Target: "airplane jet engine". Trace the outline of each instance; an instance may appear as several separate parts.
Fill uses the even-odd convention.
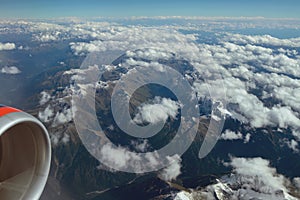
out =
[[[38,200],[42,193],[46,183],[50,167],[51,157],[51,148],[48,133],[42,123],[30,115],[14,108],[0,105],[0,200]]]

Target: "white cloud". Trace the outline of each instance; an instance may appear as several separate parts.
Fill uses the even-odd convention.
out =
[[[149,147],[148,141],[149,140],[145,139],[141,141],[133,141],[132,140],[131,145],[133,145],[135,149],[142,152],[146,152]]]
[[[125,68],[129,69],[133,67],[141,66],[146,67],[150,67],[155,70],[159,72],[165,72],[165,66],[155,61],[146,62],[144,61],[138,61],[132,58],[128,58],[130,59],[126,59],[125,63],[124,63],[123,67],[127,67]]]
[[[54,118],[53,122],[53,126],[57,126],[61,124],[64,124],[70,122],[73,118],[73,117],[72,113],[71,108],[66,108],[68,109],[64,109],[60,112],[57,112]]]
[[[150,123],[154,124],[163,121],[165,121],[170,117],[174,119],[178,113],[178,108],[179,110],[180,106],[177,102],[167,98],[155,97],[153,102],[149,104],[145,104],[141,105],[138,109],[138,113],[135,116],[133,120],[134,122],[139,124],[144,123]]]
[[[168,59],[172,57],[173,56],[170,52],[162,51],[158,49],[146,49],[144,50],[139,50],[132,52],[134,51],[127,51],[126,54],[127,56],[132,57],[136,57],[146,59],[153,61],[157,61],[159,59]]]
[[[274,193],[279,190],[283,190],[283,192],[288,192],[288,189],[286,187],[286,183],[287,181],[285,177],[277,173],[275,168],[270,167],[270,161],[266,160],[259,157],[255,158],[237,158],[233,157],[229,165],[233,167],[235,173],[242,176],[241,179],[243,185],[249,183],[255,187],[255,189],[262,193]]]
[[[216,97],[226,90],[226,95],[228,104],[227,108],[233,117],[244,123],[249,123],[254,127],[260,127],[269,126],[285,128],[290,127],[294,130],[299,129],[299,114],[295,112],[300,110],[299,104],[298,91],[300,81],[282,74],[286,74],[296,76],[300,76],[300,65],[298,59],[288,57],[282,54],[277,54],[271,49],[247,44],[244,46],[226,42],[219,45],[200,45],[204,50],[201,51],[208,58],[194,64],[194,65],[204,77],[209,77],[206,82],[197,81],[194,85],[195,91],[197,91],[200,97]],[[271,107],[265,107],[263,100],[273,94],[278,99],[282,101],[283,105],[278,104]],[[262,87],[264,95],[262,99],[256,94],[251,93],[251,89],[262,89],[258,87]],[[274,73],[267,73],[261,72],[255,67],[265,69]],[[223,74],[223,80],[219,78],[216,74]]]
[[[17,68],[18,67],[12,66],[10,67],[6,66],[1,69],[1,73],[8,74],[18,74],[22,72]]]
[[[209,199],[213,200],[218,199],[230,199],[234,200],[243,199],[247,200],[254,199],[290,200],[297,200],[297,198],[289,194],[295,194],[300,186],[300,178],[293,178],[293,185],[296,189],[292,187],[292,184],[289,179],[278,173],[275,168],[271,167],[269,161],[259,157],[255,158],[240,158],[232,157],[230,162],[224,165],[233,167],[233,173],[224,176],[216,180],[217,183],[207,186],[198,190],[194,190],[190,193],[180,192],[176,194],[176,199]]]
[[[279,126],[277,127],[284,128],[291,127],[295,128],[299,128],[300,124],[300,120],[291,109],[290,107],[285,106],[283,107],[274,107],[266,112],[266,116],[268,121],[266,125]]]
[[[70,136],[68,134],[64,134],[63,138],[61,140],[63,144],[67,144],[70,140]]]
[[[60,136],[57,134],[50,134],[50,136],[51,142],[53,146],[57,146],[58,145],[60,140]]]
[[[53,116],[54,114],[53,110],[49,104],[45,109],[44,111],[39,111],[38,115],[39,119],[43,122],[49,122]]]
[[[13,43],[0,43],[0,51],[3,50],[14,50],[16,47],[17,46]]]
[[[44,105],[46,103],[51,99],[51,95],[45,91],[43,91],[39,94],[41,95],[40,99],[40,103],[39,101],[40,105]]]
[[[228,34],[228,35],[226,38],[225,36],[225,40],[236,43],[243,44],[249,44],[268,45],[279,46],[296,47],[300,47],[300,37],[296,38],[285,39],[281,39],[267,35],[250,35],[232,34]]]
[[[128,171],[138,173],[143,173],[149,171],[154,171],[159,169],[163,166],[169,166],[159,172],[160,176],[167,180],[175,179],[180,173],[181,164],[180,166],[181,158],[177,155],[172,156],[172,157],[168,155],[166,159],[161,157],[160,156],[157,151],[151,152],[147,152],[143,154],[133,152],[124,147],[120,146],[114,146],[110,144],[106,144],[100,149],[99,155],[101,158],[101,162],[106,164],[106,166],[115,168],[113,170],[124,171]]]
[[[59,132],[51,133],[50,131],[50,137],[52,145],[55,146],[62,144],[66,144],[69,143],[70,140],[70,136],[68,134]]]
[[[224,130],[226,131],[221,135],[221,139],[226,140],[238,140],[243,139],[243,135],[239,132],[236,133],[236,132],[231,131],[227,129],[228,130]]]
[[[140,157],[137,153],[128,151],[129,150],[125,148],[120,146],[119,147],[115,147],[108,144],[106,144],[101,148],[100,155],[102,159],[103,163],[105,163],[109,166],[113,166],[117,169],[131,169],[135,171],[136,172],[143,171],[148,165],[150,169],[152,165],[153,166],[156,166],[159,162],[158,158],[152,157],[147,158],[147,163],[142,163],[146,165],[144,166],[143,166],[138,163],[142,161]]]
[[[49,42],[59,40],[59,37],[60,33],[58,32],[54,32],[56,33],[45,33],[38,35],[35,36],[35,39],[41,42]]]
[[[222,80],[218,80],[208,81],[205,83],[195,83],[194,86],[199,95],[210,97],[211,96],[217,96],[222,93],[226,92],[227,99],[226,100],[230,103],[239,105],[238,109],[234,108],[234,110],[229,103],[227,108],[231,114],[233,118],[236,118],[243,122],[249,122],[255,127],[260,127],[269,123],[266,119],[266,114],[268,109],[264,107],[262,102],[254,95],[248,93],[246,87],[245,83],[240,80],[236,78],[230,77],[231,78],[226,78]],[[248,121],[243,121],[246,119]],[[209,88],[209,90],[206,89]]]
[[[98,40],[94,40],[88,43],[84,42],[70,43],[70,46],[76,55],[80,55],[87,52],[114,50],[121,50],[126,51],[130,50],[147,49],[152,49],[161,50],[169,52],[181,53],[181,55],[190,55],[187,53],[196,53],[198,49],[196,45],[191,43],[197,39],[195,35],[187,34],[182,34],[174,30],[168,29],[162,29],[158,27],[152,27],[148,28],[139,26],[133,27],[124,27],[116,28],[112,31],[106,31],[101,32],[98,36]],[[158,52],[153,52],[155,51],[151,50],[142,54],[149,58],[157,57]],[[163,53],[160,51],[160,56],[168,56],[168,53]]]
[[[296,129],[298,130],[292,130],[292,134],[296,137],[299,142],[300,138],[300,130]]]
[[[298,142],[296,140],[292,139],[292,140],[287,142],[288,147],[293,150],[293,151],[297,153],[298,152],[299,152],[298,146]]]
[[[296,189],[300,191],[300,177],[295,177],[293,180],[294,186],[295,184]]]
[[[250,141],[251,135],[250,133],[247,133],[244,140],[244,143],[248,143]]]
[[[276,169],[270,166],[270,162],[266,160],[259,157],[255,158],[240,158],[232,157],[230,163],[227,163],[224,165],[233,167],[233,173],[229,175],[226,175],[217,180],[218,183],[210,185],[205,188],[198,191],[193,191],[192,194],[193,197],[198,197],[198,199],[215,199],[215,195],[220,199],[226,198],[231,199],[270,199],[279,200],[283,199],[296,200],[296,198],[290,195],[291,183],[287,178],[282,175],[277,173]]]
[[[171,156],[173,157],[168,157],[168,159],[171,164],[167,167],[163,169],[160,173],[160,177],[164,180],[167,181],[171,181],[177,178],[181,173],[181,160],[180,156],[176,154],[177,155]]]
[[[274,89],[272,92],[276,98],[280,100],[286,105],[291,107],[296,110],[300,113],[300,87],[292,88],[291,87],[291,86],[283,86],[279,87],[274,87]]]

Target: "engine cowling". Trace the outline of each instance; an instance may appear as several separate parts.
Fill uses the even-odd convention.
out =
[[[32,116],[15,108],[0,105],[0,200],[38,200],[42,193],[48,177],[51,160],[51,145],[47,130],[42,123]]]

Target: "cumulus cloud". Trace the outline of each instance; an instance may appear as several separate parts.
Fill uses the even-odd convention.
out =
[[[263,159],[259,157],[255,158],[237,158],[233,157],[229,165],[233,167],[235,173],[242,176],[242,183],[246,184],[247,182],[252,184],[259,192],[266,193],[274,193],[279,190],[283,190],[284,192],[288,192],[288,189],[287,189],[285,184],[287,181],[285,177],[277,173],[275,168],[270,167],[270,162],[267,160]]]
[[[18,74],[22,72],[17,68],[18,67],[12,66],[10,67],[6,66],[1,69],[1,73],[6,74]]]
[[[289,127],[295,130],[299,130],[299,100],[298,96],[300,85],[299,79],[294,79],[290,76],[295,76],[299,77],[300,67],[298,59],[289,57],[280,53],[275,53],[275,51],[269,48],[248,44],[242,45],[228,42],[224,42],[219,45],[199,45],[203,48],[202,52],[208,58],[203,61],[194,64],[197,70],[205,77],[212,77],[205,82],[197,81],[194,83],[194,87],[199,97],[212,97],[217,96],[225,90],[228,104],[227,108],[231,114],[231,117],[245,123],[249,123],[255,128],[267,126],[286,128]],[[274,97],[282,101],[283,104],[272,105],[267,107],[265,105],[264,99],[270,98]],[[254,89],[263,90],[263,96],[252,92]],[[222,79],[214,75],[222,74]],[[256,69],[268,70],[266,73]]]
[[[165,70],[165,66],[155,61],[146,62],[144,61],[138,61],[132,58],[128,58],[130,59],[126,59],[126,60],[123,67],[126,67],[128,69],[132,68],[132,66],[137,66],[150,67],[155,70],[159,72],[164,72]]]
[[[169,160],[171,164],[167,167],[163,169],[160,173],[160,177],[164,180],[167,181],[171,181],[177,178],[181,173],[181,160],[180,156],[176,154],[177,155],[171,156],[173,157],[168,157],[168,161]]]
[[[232,34],[228,34],[228,36],[224,39],[232,42],[242,44],[253,44],[264,45],[281,46],[296,47],[300,47],[300,36],[299,38],[281,39],[267,35],[252,35]]]
[[[295,177],[293,180],[294,184],[299,191],[300,191],[300,177]]]
[[[248,143],[250,141],[251,135],[250,133],[247,133],[244,139],[244,143]]]
[[[170,52],[181,52],[181,54],[188,55],[187,52],[193,52],[187,49],[195,49],[194,54],[197,49],[196,45],[190,42],[197,40],[196,35],[188,34],[182,34],[175,30],[169,29],[163,29],[155,27],[149,28],[137,26],[138,27],[123,27],[121,28],[116,28],[112,31],[108,31],[102,32],[97,36],[98,40],[94,40],[88,43],[86,42],[82,42],[70,43],[70,46],[76,55],[80,55],[87,52],[114,50],[121,50],[126,51],[130,50],[145,49],[149,48],[153,49],[157,49],[166,50]],[[149,51],[142,54],[147,57],[153,57],[153,52]],[[162,56],[167,56],[167,53],[159,54]]]
[[[221,135],[221,139],[226,140],[236,140],[243,139],[243,135],[239,132],[236,132],[238,133],[229,130],[225,130],[225,132]]]
[[[44,111],[39,111],[38,115],[39,119],[43,122],[49,122],[52,118],[54,114],[54,112],[50,105],[48,105],[45,109]]]
[[[280,100],[286,105],[291,107],[299,112],[300,112],[300,87],[297,87],[293,88],[285,86],[280,86],[282,87],[274,87],[274,89],[272,92],[276,98]]]
[[[230,163],[226,163],[225,165],[233,167],[233,174],[231,175],[222,177],[218,184],[210,186],[205,190],[210,191],[210,195],[213,192],[219,196],[226,194],[230,196],[230,199],[239,199],[243,196],[243,199],[287,199],[296,200],[296,198],[290,195],[290,189],[291,183],[289,179],[280,174],[278,174],[275,168],[271,167],[269,161],[259,157],[253,158],[240,158],[232,157]]]
[[[268,109],[264,107],[262,102],[254,95],[248,93],[246,87],[245,83],[240,80],[236,78],[230,77],[231,78],[226,78],[222,80],[214,80],[199,84],[195,82],[194,86],[199,95],[211,97],[211,93],[220,94],[224,93],[224,88],[226,89],[226,93],[228,102],[239,105],[238,109],[232,109],[230,105],[228,107],[229,111],[232,115],[233,118],[236,118],[243,122],[249,122],[255,127],[260,127],[267,124],[266,117],[266,113]],[[210,88],[208,92],[207,88]]]
[[[69,143],[70,139],[70,136],[68,134],[64,133],[57,132],[53,133],[50,132],[50,136],[51,142],[53,146],[56,146],[60,144],[65,144]]]
[[[72,113],[71,108],[66,108],[68,109],[64,109],[61,111],[56,113],[56,114],[53,121],[53,126],[57,126],[61,124],[64,124],[70,122],[73,118],[73,117]]]
[[[51,95],[45,91],[43,91],[39,94],[41,95],[40,99],[40,103],[39,101],[40,105],[44,105],[46,103],[51,99]]]
[[[0,43],[0,51],[3,50],[14,50],[16,47],[17,46],[13,43]]]
[[[298,142],[296,140],[292,139],[292,140],[287,142],[288,147],[293,150],[293,151],[297,153],[298,152],[299,152],[298,146]]]
[[[134,122],[139,124],[146,123],[150,123],[154,124],[163,121],[165,121],[170,117],[174,119],[178,113],[178,108],[179,110],[180,106],[177,102],[172,100],[168,98],[155,97],[153,103],[149,104],[144,104],[138,108],[138,112],[135,116],[133,120]]]
[[[184,199],[184,197],[189,197],[189,199],[231,199],[235,200],[242,199],[264,199],[281,200],[283,199],[296,200],[297,198],[289,194],[295,194],[295,190],[294,192],[291,181],[287,178],[277,172],[275,168],[271,167],[269,161],[259,157],[253,158],[240,158],[232,157],[230,162],[224,165],[233,167],[233,171],[230,175],[226,175],[216,180],[217,183],[208,186],[199,190],[193,190],[191,193],[185,194],[181,192],[176,195],[176,199]],[[293,179],[293,184],[297,191],[297,187],[300,182],[298,177]]]
[[[100,153],[103,163],[105,163],[109,166],[114,166],[115,169],[121,169],[127,171],[127,169],[129,169],[137,173],[146,171],[150,169],[152,169],[160,165],[160,159],[159,155],[154,152],[154,154],[148,154],[144,157],[143,158],[143,163],[141,164],[142,159],[138,153],[132,152],[127,149],[127,148],[120,146],[117,147],[110,144],[106,144],[101,148]]]
[[[35,39],[41,42],[49,42],[59,40],[59,38],[60,32],[57,32],[53,33],[45,33],[38,35],[35,36]]]
[[[124,171],[128,171],[138,173],[143,173],[149,171],[155,171],[160,169],[164,166],[168,166],[167,167],[158,172],[160,177],[165,180],[171,180],[176,178],[180,173],[181,164],[181,159],[179,155],[175,155],[171,156],[161,157],[157,151],[151,152],[138,153],[130,150],[128,148],[120,146],[115,146],[110,143],[103,145],[99,151],[99,155],[101,158],[101,162],[105,164],[108,167],[113,167],[112,172],[113,170]],[[142,151],[147,150],[147,142],[142,142],[140,147]]]
[[[141,141],[132,141],[131,144],[135,149],[141,152],[146,152],[150,145],[149,144],[147,139],[145,139]]]
[[[127,56],[132,57],[136,57],[145,59],[153,61],[156,61],[160,59],[168,59],[172,57],[173,56],[170,52],[162,51],[158,49],[146,49],[144,50],[139,50],[132,52],[134,51],[127,51],[126,54]]]
[[[61,140],[63,144],[67,144],[70,140],[70,136],[68,134],[64,134],[63,138]]]

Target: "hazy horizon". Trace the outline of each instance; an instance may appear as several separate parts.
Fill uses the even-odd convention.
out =
[[[163,1],[155,0],[149,2],[133,0],[124,1],[118,0],[113,0],[108,2],[104,1],[89,0],[85,1],[73,0],[60,1],[56,0],[50,1],[40,0],[42,1],[32,0],[24,1],[20,0],[12,1],[2,0],[0,10],[0,18],[34,18],[38,19],[68,17],[120,17],[145,16],[151,17],[156,16],[190,16],[213,17],[254,17],[277,18],[295,18],[300,19],[300,11],[299,13],[300,2],[295,0],[279,1],[280,0],[270,1],[263,1],[255,0],[251,1],[237,0],[224,1],[220,0],[204,1],[188,0],[190,1],[168,0]]]

